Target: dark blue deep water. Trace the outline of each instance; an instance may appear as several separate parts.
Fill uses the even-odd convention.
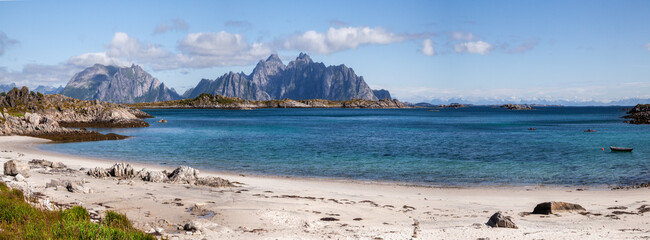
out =
[[[42,145],[41,149],[71,154],[137,162],[173,165],[186,165],[205,169],[260,174],[398,181],[419,184],[452,186],[499,185],[628,185],[650,180],[650,125],[629,125],[619,118],[625,114],[619,107],[540,107],[533,111],[515,111],[486,107],[470,107],[459,109],[442,109],[438,111],[423,109],[390,110],[328,109],[267,109],[240,111],[236,110],[145,110],[158,118],[147,120],[152,127],[136,129],[102,129],[101,131],[133,136],[126,140]],[[634,147],[633,153],[611,153],[608,146]],[[169,123],[156,123],[161,116]],[[586,133],[584,129],[594,129],[598,132]],[[538,130],[529,131],[532,126]]]

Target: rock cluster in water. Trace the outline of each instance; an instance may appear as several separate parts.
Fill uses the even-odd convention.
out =
[[[139,118],[152,117],[139,110],[120,105],[97,101],[85,101],[59,95],[47,95],[31,92],[27,87],[21,89],[15,88],[0,97],[0,135],[23,135],[40,137],[60,141],[124,139],[126,137],[115,134],[103,134],[82,129],[72,129],[67,127],[147,127],[147,123]]]
[[[505,108],[509,110],[532,110],[533,108],[531,106],[527,105],[514,104],[508,103],[510,104],[505,104],[500,106],[500,108]]]
[[[634,108],[630,109],[627,113],[629,115],[627,115],[622,118],[630,119],[627,123],[636,124],[650,124],[650,104],[637,104]]]

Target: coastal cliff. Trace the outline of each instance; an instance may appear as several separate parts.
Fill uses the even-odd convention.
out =
[[[127,137],[115,134],[102,134],[92,131],[87,131],[82,127],[108,127],[112,128],[131,127],[148,127],[148,124],[139,118],[152,117],[139,110],[120,105],[98,101],[86,101],[63,96],[58,94],[52,95],[31,92],[26,86],[21,89],[15,88],[0,96],[0,106],[2,110],[0,118],[0,135],[19,135],[40,137],[58,141],[86,141],[123,139]],[[78,127],[83,129],[73,129],[67,127]]]
[[[158,102],[129,104],[129,106],[142,109],[159,108],[177,108],[181,109],[189,108],[229,109],[246,109],[269,108],[383,108],[387,109],[394,108],[412,108],[396,99],[369,100],[355,99],[344,101],[336,101],[320,99],[298,100],[287,99],[279,100],[252,101],[240,98],[221,96],[223,95],[213,95],[204,93],[192,99]]]

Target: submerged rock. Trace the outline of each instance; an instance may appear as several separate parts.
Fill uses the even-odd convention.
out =
[[[171,173],[168,176],[169,179],[171,183],[183,183],[194,184],[198,178],[199,172],[199,170],[186,166],[180,166]]]
[[[552,214],[564,211],[585,211],[585,209],[580,205],[571,203],[561,202],[545,202],[538,204],[534,209],[533,214],[546,214],[544,215]]]
[[[518,228],[510,216],[504,216],[500,211],[495,213],[494,213],[490,218],[486,224],[491,227],[504,228],[512,228],[516,229]]]
[[[11,160],[4,163],[4,174],[10,176],[15,176],[19,174],[20,174],[25,177],[29,177],[30,175],[29,171],[30,169],[29,164],[26,162],[15,160]]]

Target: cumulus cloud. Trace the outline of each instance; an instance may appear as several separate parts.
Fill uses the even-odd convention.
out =
[[[109,65],[126,66],[131,64],[129,62],[123,61],[117,58],[107,56],[106,52],[99,52],[95,53],[86,53],[79,55],[71,57],[66,63],[69,65],[80,67],[87,67],[91,66],[95,64]]]
[[[195,68],[219,66],[243,65],[254,62],[271,54],[272,52],[268,45],[264,43],[257,43],[249,44],[242,35],[229,33],[224,31],[219,32],[209,32],[193,33],[189,34],[179,43],[178,48],[182,54],[178,55],[184,67]]]
[[[169,57],[171,53],[167,51],[159,45],[153,45],[149,43],[141,43],[137,38],[129,37],[128,34],[121,32],[117,32],[114,36],[107,48],[106,56],[113,58],[124,58],[132,60],[137,59],[147,61],[155,60],[160,58]]]
[[[322,33],[311,30],[303,33],[295,34],[283,42],[283,46],[285,49],[305,51],[327,54],[350,49],[355,49],[362,45],[379,44],[388,44],[407,40],[410,36],[392,33],[382,28],[358,27],[347,27],[335,28],[331,27],[327,32]]]
[[[13,45],[17,43],[18,43],[18,41],[13,39],[8,38],[8,37],[4,32],[0,32],[0,56],[4,55],[4,52],[7,46]]]
[[[188,30],[189,29],[189,25],[184,20],[180,19],[174,19],[169,23],[164,23],[160,24],[154,29],[153,34],[161,34],[170,31],[180,31],[184,32]]]
[[[428,56],[432,56],[436,54],[435,53],[433,46],[433,42],[431,39],[427,39],[422,42],[422,47],[421,52],[426,55]]]
[[[457,44],[454,46],[454,50],[459,53],[463,53],[465,52],[475,54],[479,54],[484,55],[490,53],[493,49],[493,45],[490,44],[479,40],[480,41],[470,42],[465,42]]]

